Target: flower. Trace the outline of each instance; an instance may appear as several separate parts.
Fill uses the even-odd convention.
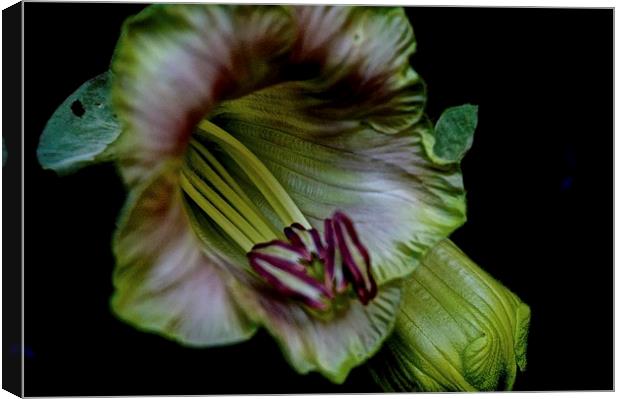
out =
[[[153,5],[125,23],[109,72],[86,83],[60,107],[48,124],[40,142],[39,157],[42,166],[66,173],[91,163],[115,160],[129,193],[112,243],[116,261],[112,309],[120,318],[142,330],[155,332],[189,346],[213,346],[245,341],[262,325],[274,336],[290,364],[299,372],[318,371],[334,382],[343,382],[350,370],[374,354],[392,330],[401,299],[401,280],[412,273],[425,252],[465,221],[464,191],[458,162],[435,150],[443,145],[424,114],[425,85],[408,63],[415,46],[412,30],[402,8],[187,5]]]

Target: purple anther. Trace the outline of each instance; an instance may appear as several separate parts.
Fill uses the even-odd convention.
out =
[[[291,244],[306,248],[310,253],[315,254],[316,258],[322,259],[324,250],[324,247],[320,236],[317,230],[313,228],[311,229],[305,229],[300,223],[295,223],[284,229],[284,233]]]
[[[364,305],[377,295],[377,285],[371,273],[371,265],[370,256],[366,248],[361,242],[352,222],[343,212],[335,212],[333,216],[333,223],[335,236],[337,244],[337,248],[342,257],[342,262],[346,267],[353,286],[360,300]]]
[[[334,228],[334,221],[331,219],[325,219],[324,224],[324,237],[326,245],[325,252],[326,285],[336,293],[342,293],[346,291],[348,283],[344,276],[342,260],[341,254],[337,246]]]

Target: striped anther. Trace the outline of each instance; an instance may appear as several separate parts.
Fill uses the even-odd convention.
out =
[[[254,271],[260,276],[276,291],[286,297],[299,300],[311,308],[325,312],[331,309],[331,301],[337,296],[345,296],[351,286],[364,306],[377,295],[377,287],[370,270],[370,255],[361,242],[351,220],[341,212],[337,212],[330,218],[324,220],[323,238],[316,229],[306,229],[301,224],[295,223],[283,230],[288,241],[275,240],[255,245],[248,254],[249,263]]]
[[[271,245],[260,248],[253,249],[248,255],[249,262],[252,268],[272,286],[275,290],[288,297],[300,300],[308,306],[317,310],[327,310],[329,307],[331,296],[322,283],[307,274],[306,270],[297,262],[291,260],[284,256],[279,256],[263,252],[274,247],[276,243],[272,241]],[[294,256],[298,253],[294,250],[290,250],[289,255]],[[285,244],[278,249],[287,248]]]
[[[341,253],[338,249],[334,229],[334,222],[331,218],[324,221],[324,237],[325,243],[324,258],[326,274],[326,285],[332,290],[337,293],[342,293],[346,291],[348,283],[344,276]]]
[[[377,295],[377,285],[371,273],[371,265],[370,256],[367,250],[360,240],[351,220],[343,212],[335,212],[333,216],[333,225],[337,246],[336,246],[342,257],[342,262],[345,267],[352,284],[360,300],[364,305]]]
[[[324,247],[320,235],[316,229],[305,229],[300,223],[295,223],[290,226],[285,228],[284,231],[286,237],[292,244],[305,247],[310,253],[315,254],[319,258],[323,258]]]

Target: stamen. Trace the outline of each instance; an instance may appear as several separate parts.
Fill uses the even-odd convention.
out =
[[[363,304],[367,304],[377,293],[377,287],[370,270],[370,257],[368,251],[361,243],[352,222],[347,216],[340,212],[336,212],[333,217],[334,223],[334,230],[339,250],[342,256],[343,263],[346,267],[352,279],[352,283],[360,300]]]
[[[221,177],[225,180],[227,184],[231,186],[233,190],[249,204],[253,204],[252,203],[247,195],[234,179],[217,159],[202,143],[195,139],[191,139],[190,144],[212,165]]]
[[[191,149],[187,156],[187,160],[191,167],[195,168],[197,176],[199,173],[205,180],[212,184],[229,203],[236,208],[239,213],[264,237],[262,242],[277,238],[281,236],[274,228],[267,224],[266,220],[262,217],[253,204],[247,202],[217,174],[205,160]],[[209,152],[202,144],[191,142],[194,148],[202,147],[204,151]]]
[[[331,218],[325,219],[323,239],[316,229],[307,229],[296,223],[284,229],[289,242],[276,240],[254,246],[248,256],[252,268],[277,291],[286,296],[303,302],[311,313],[319,317],[327,317],[346,303],[352,288],[362,304],[366,305],[377,295],[377,286],[371,273],[370,255],[361,242],[351,220],[344,213],[336,211]]]
[[[323,257],[324,248],[319,234],[317,230],[313,228],[309,230],[306,229],[298,223],[294,223],[294,224],[284,229],[284,233],[287,239],[293,244],[299,247],[307,248],[310,252],[315,254],[319,258]]]
[[[182,188],[188,195],[216,224],[221,227],[228,236],[234,241],[246,252],[250,251],[254,244],[251,240],[232,223],[210,202],[201,194],[187,178],[184,173],[181,173],[180,178],[180,184]]]
[[[265,237],[255,230],[253,226],[222,198],[222,197],[191,170],[187,168],[183,168],[183,174],[188,178],[190,182],[198,191],[202,195],[251,240],[254,242],[263,242],[271,238],[270,236]]]
[[[294,262],[271,255],[259,252],[251,252],[249,255],[249,261],[254,270],[270,283],[272,287],[281,293],[287,296],[297,298],[312,308],[320,310],[324,310],[328,309],[330,296],[328,292],[322,284],[310,276],[303,270],[299,270],[299,266]]]
[[[311,255],[305,247],[296,245],[279,240],[273,240],[273,241],[255,245],[252,249],[253,252],[258,252],[275,256],[288,260],[288,261],[296,263],[298,269],[302,271],[307,268],[298,261],[303,260],[309,263],[312,259]]]
[[[346,281],[343,270],[341,252],[338,250],[337,245],[334,228],[334,223],[332,219],[325,219],[324,224],[324,235],[326,246],[324,259],[326,272],[326,285],[337,293],[342,293],[346,291],[348,282]]]
[[[306,229],[311,227],[307,220],[285,190],[261,161],[249,150],[240,142],[224,130],[207,120],[203,120],[198,126],[202,136],[219,144],[222,148],[241,168],[264,196],[285,225],[291,225],[296,222],[302,224]]]

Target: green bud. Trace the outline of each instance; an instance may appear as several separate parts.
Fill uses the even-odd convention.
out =
[[[503,389],[512,390],[518,368],[524,371],[526,364],[526,346],[530,315],[530,308],[505,287],[475,264],[452,241],[444,240],[426,254],[417,270],[405,284],[401,309],[392,336],[388,339],[380,353],[368,364],[375,381],[386,391],[485,391]]]

